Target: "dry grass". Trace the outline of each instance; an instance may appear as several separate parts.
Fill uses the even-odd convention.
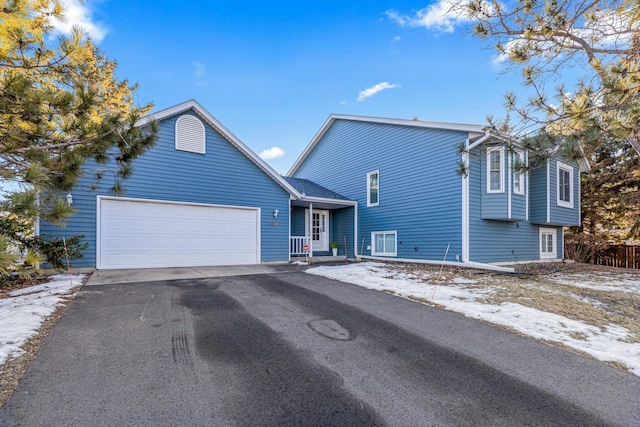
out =
[[[629,329],[630,335],[626,342],[640,342],[640,294],[620,290],[604,290],[573,286],[570,281],[587,280],[593,283],[608,286],[615,284],[616,278],[625,277],[640,281],[640,271],[620,269],[575,263],[534,263],[516,266],[516,274],[503,274],[495,272],[453,267],[441,268],[437,266],[417,264],[388,264],[389,268],[394,268],[427,282],[441,286],[453,285],[469,288],[479,288],[492,291],[478,301],[490,304],[514,303],[545,312],[556,314],[600,328],[615,325]],[[455,277],[469,279],[474,282],[462,284],[452,282]]]
[[[511,280],[500,280],[499,287],[494,294],[484,300],[489,304],[498,304],[506,302],[516,303],[542,311],[556,314],[597,327],[602,328],[613,324],[629,329],[631,336],[628,342],[640,342],[640,295],[617,291],[610,291],[590,289],[555,283],[543,277],[537,277],[525,281],[521,279]]]

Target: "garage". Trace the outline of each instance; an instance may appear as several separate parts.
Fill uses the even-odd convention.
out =
[[[250,208],[137,199],[130,199],[99,196],[97,210],[97,268],[107,269],[178,267],[255,264],[260,263],[259,238],[259,208]]]

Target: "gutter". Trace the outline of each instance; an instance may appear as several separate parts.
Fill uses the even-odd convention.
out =
[[[457,267],[473,268],[478,269],[489,270],[508,273],[513,273],[516,271],[512,268],[499,266],[491,264],[472,262],[460,262],[448,261],[408,259],[398,258],[390,258],[356,255],[357,257],[363,259],[383,261],[400,262],[433,265]]]

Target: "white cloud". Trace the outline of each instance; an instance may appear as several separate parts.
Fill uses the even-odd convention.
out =
[[[62,0],[64,10],[63,14],[66,19],[64,23],[54,18],[53,23],[57,30],[65,34],[70,34],[73,27],[77,26],[82,28],[86,35],[90,36],[94,41],[99,42],[105,37],[108,31],[103,25],[98,22],[93,21],[91,9],[87,1],[83,2],[79,0]]]
[[[278,158],[284,156],[285,153],[284,150],[279,147],[271,147],[260,152],[259,155],[263,160],[266,160]]]
[[[412,16],[401,15],[396,11],[390,10],[386,12],[387,17],[401,26],[424,27],[432,30],[449,33],[453,32],[456,25],[464,24],[470,21],[461,11],[459,7],[464,0],[438,0],[437,2],[417,11]]]
[[[196,77],[202,77],[206,76],[206,70],[207,66],[201,62],[195,61],[191,63],[193,65],[195,69],[194,73]]]
[[[381,82],[360,92],[357,101],[362,103],[366,99],[382,91],[388,89],[392,89],[400,86],[397,84],[391,84],[388,82]]]

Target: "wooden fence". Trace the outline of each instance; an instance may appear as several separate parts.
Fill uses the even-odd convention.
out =
[[[595,256],[595,264],[624,268],[635,269],[640,269],[640,246],[636,245],[610,245],[608,249],[602,251]]]

